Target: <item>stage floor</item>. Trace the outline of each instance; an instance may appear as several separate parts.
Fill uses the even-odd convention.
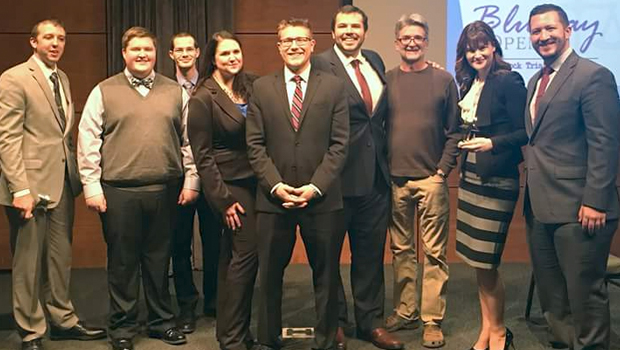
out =
[[[477,336],[479,317],[478,305],[474,271],[463,264],[451,264],[450,269],[450,278],[447,301],[447,313],[443,325],[446,341],[445,350],[464,350],[470,347]],[[544,328],[526,323],[524,317],[525,305],[530,275],[530,267],[526,264],[504,264],[500,269],[505,283],[507,296],[505,317],[507,326],[514,332],[516,348],[520,350],[546,349],[546,332]],[[73,272],[72,285],[73,301],[82,320],[91,325],[104,325],[108,304],[106,281],[106,272],[102,269],[78,269]],[[311,327],[314,322],[313,294],[310,279],[310,268],[306,265],[290,265],[286,271],[283,307],[283,325],[291,327]],[[176,349],[191,350],[219,350],[214,334],[215,319],[202,317],[198,320],[196,332],[188,336],[188,345],[175,347],[150,339],[143,335],[134,340],[136,350]],[[10,306],[11,300],[10,293],[11,285],[9,272],[0,273],[0,349],[20,349],[20,340],[13,328]],[[47,339],[43,341],[46,350],[100,350],[111,349],[106,340],[88,342],[68,341],[51,341]],[[612,349],[620,350],[620,288],[610,285],[610,298],[612,321]],[[396,333],[406,344],[406,349],[424,349],[421,345],[422,332],[421,328],[411,331],[403,331]],[[392,311],[392,265],[385,265],[386,289],[386,316]],[[303,350],[312,348],[312,341],[302,340],[291,340],[286,343],[285,350]],[[348,342],[348,350],[370,350],[377,349],[371,344],[351,337]],[[350,266],[342,265],[342,273],[351,305],[350,292],[348,280]],[[531,315],[536,319],[541,319],[536,297]],[[141,318],[145,318],[146,310],[142,299],[141,308]],[[196,285],[200,286],[200,272],[195,272]],[[348,310],[352,320],[352,305]],[[255,320],[251,326],[255,329]]]

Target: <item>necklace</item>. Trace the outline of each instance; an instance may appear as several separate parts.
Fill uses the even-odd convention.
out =
[[[235,104],[242,104],[246,102],[242,99],[242,98],[238,96],[232,91],[222,82],[217,78],[214,75],[213,78],[217,83],[219,86],[226,94]]]

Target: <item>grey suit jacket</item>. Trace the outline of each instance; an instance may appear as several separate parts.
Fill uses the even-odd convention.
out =
[[[615,79],[609,70],[589,60],[579,57],[574,51],[564,63],[548,87],[539,104],[535,124],[532,125],[529,107],[525,109],[525,123],[529,141],[526,147],[526,206],[529,205],[536,219],[544,223],[568,223],[578,221],[578,212],[581,204],[606,212],[608,219],[618,219],[618,195],[616,185],[618,166],[620,115],[620,104]],[[527,107],[530,105],[541,71],[531,78],[528,85]]]
[[[81,189],[77,168],[73,138],[71,131],[75,118],[68,77],[62,70],[58,71],[67,101],[66,127],[63,133],[60,124],[60,114],[56,105],[54,95],[44,75],[32,56],[28,61],[11,68],[4,72],[0,77],[0,204],[8,206],[12,205],[13,193],[28,188],[36,201],[39,194],[50,196],[49,208],[54,208],[59,202],[64,185],[66,167],[74,196],[80,195]]]
[[[246,139],[248,147],[248,158],[260,184],[257,195],[256,211],[278,213],[288,212],[282,206],[282,202],[270,194],[272,187],[281,182],[297,187],[311,183],[318,187],[322,194],[319,198],[313,199],[304,211],[314,213],[334,211],[342,208],[343,204],[340,176],[347,155],[349,132],[349,111],[344,86],[341,79],[311,67],[308,84],[304,98],[299,131],[295,132],[290,121],[291,113],[282,69],[275,73],[258,79],[254,83],[246,123]]]

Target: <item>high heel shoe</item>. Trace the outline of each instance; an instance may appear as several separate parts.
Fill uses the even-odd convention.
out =
[[[516,349],[513,342],[514,338],[514,336],[510,329],[506,328],[505,344],[504,349],[504,350],[508,350],[512,345],[513,350],[517,350]]]

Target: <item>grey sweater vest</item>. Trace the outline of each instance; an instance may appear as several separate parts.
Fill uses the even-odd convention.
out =
[[[165,183],[179,178],[183,175],[182,168],[181,142],[182,138],[181,124],[183,103],[181,87],[175,82],[157,73],[153,85],[148,95],[144,97],[132,87],[124,73],[120,73],[107,79],[99,84],[101,91],[104,109],[101,157],[102,181],[122,186],[138,186]]]

